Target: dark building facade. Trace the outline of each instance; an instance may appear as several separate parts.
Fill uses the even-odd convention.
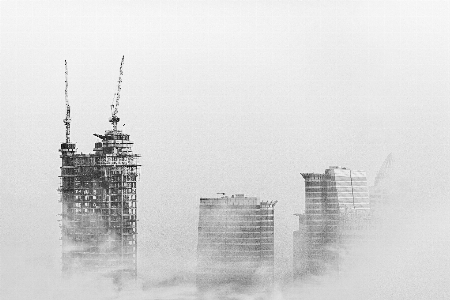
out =
[[[66,139],[60,149],[62,162],[60,180],[60,201],[62,205],[61,221],[62,241],[62,267],[64,274],[89,271],[111,275],[116,278],[135,277],[137,273],[137,209],[136,184],[139,173],[138,155],[132,152],[132,144],[128,135],[117,129],[119,119],[118,111],[123,71],[124,56],[122,58],[117,91],[114,96],[116,103],[110,106],[112,115],[110,121],[114,129],[105,131],[105,135],[93,134],[100,139],[95,144],[94,153],[88,154],[77,154],[76,144],[70,141],[70,107],[68,97],[68,73],[67,62],[65,62],[65,89],[66,117],[63,121],[66,128]]]
[[[361,240],[369,224],[370,216],[370,205],[366,175],[364,171],[357,171],[339,167],[329,167],[324,174],[308,173],[302,173],[305,183],[305,213],[300,218],[299,234],[294,234],[294,274],[298,277],[310,274],[319,275],[331,270],[339,271],[339,255],[354,242]]]
[[[274,262],[274,207],[277,202],[269,202],[261,201],[256,197],[248,197],[242,194],[237,194],[230,197],[226,196],[218,198],[201,198],[200,203],[198,233],[198,242],[197,255],[198,259],[197,276],[197,283],[200,288],[205,288],[228,284],[246,287],[260,285],[271,286],[273,282]]]
[[[109,130],[103,135],[97,135],[101,140],[95,143],[94,154],[78,154],[74,143],[62,143],[60,148],[62,161],[60,190],[62,206],[62,263],[64,272],[90,271],[110,273],[117,273],[129,276],[136,276],[137,268],[137,211],[136,182],[138,177],[139,165],[137,160],[139,155],[133,154],[131,148],[133,144],[129,139],[129,135],[119,130]]]

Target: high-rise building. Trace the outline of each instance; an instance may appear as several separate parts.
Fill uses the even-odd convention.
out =
[[[300,223],[300,234],[303,230],[303,235],[299,234],[295,237],[294,243],[295,247],[304,242],[302,250],[294,249],[294,253],[302,253],[303,255],[295,257],[301,260],[294,262],[294,274],[298,275],[313,274],[319,275],[328,270],[339,271],[339,252],[354,241],[360,240],[370,218],[370,208],[366,174],[362,171],[357,171],[339,167],[329,167],[324,174],[302,173],[305,183],[305,207],[304,224]]]
[[[218,198],[200,198],[197,258],[198,256],[197,283],[200,288],[206,288],[217,285],[230,284],[241,286],[253,286],[261,284],[267,287],[271,286],[273,282],[274,262],[274,207],[276,202],[261,201],[256,197],[248,197],[242,194],[237,194],[230,197],[226,196]]]
[[[136,183],[139,172],[138,155],[133,153],[131,148],[133,144],[130,140],[128,135],[117,129],[117,104],[111,120],[114,129],[105,131],[105,135],[95,134],[100,140],[95,143],[94,153],[88,154],[77,154],[76,144],[70,142],[70,107],[67,100],[67,78],[66,81],[66,93],[67,115],[64,121],[66,125],[66,142],[61,144],[60,150],[62,159],[60,188],[62,208],[61,228],[62,232],[62,266],[65,273],[92,271],[134,277],[137,272],[137,212]],[[119,76],[119,93],[121,80]]]

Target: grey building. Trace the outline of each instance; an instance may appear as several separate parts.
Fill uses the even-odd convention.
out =
[[[197,283],[200,288],[206,288],[218,285],[229,284],[240,286],[252,286],[260,284],[271,286],[273,282],[274,260],[274,207],[276,202],[261,201],[256,197],[248,197],[242,194],[237,194],[230,197],[224,196],[217,198],[200,198],[197,255],[198,259],[197,276]]]
[[[60,180],[60,201],[62,205],[61,224],[62,238],[62,268],[65,274],[77,272],[94,272],[112,275],[117,278],[128,277],[135,277],[137,272],[137,205],[136,184],[139,173],[138,155],[132,152],[133,143],[127,134],[116,128],[120,119],[117,115],[123,61],[122,57],[116,103],[110,121],[113,126],[113,130],[106,130],[105,135],[95,134],[99,139],[95,144],[94,152],[89,154],[77,153],[76,144],[70,141],[70,106],[68,100],[67,85],[67,63],[66,67],[66,118],[64,122],[66,126],[66,141],[62,143],[60,149],[62,162]]]
[[[61,179],[62,225],[62,258],[63,270],[68,272],[75,271],[117,272],[135,276],[137,271],[137,235],[137,228],[136,183],[139,165],[137,161],[138,155],[131,153],[132,144],[128,135],[118,131],[106,131],[105,136],[101,136],[102,141],[96,143],[94,154],[76,154],[75,144],[62,143],[61,148],[62,156]]]
[[[364,229],[368,227],[370,218],[370,205],[366,175],[364,171],[357,171],[339,167],[329,167],[324,174],[308,173],[302,173],[305,183],[305,213],[300,218],[299,232],[294,235],[294,275],[301,277],[308,274],[318,275],[330,270],[339,271],[339,254],[353,242],[360,240],[364,233]]]

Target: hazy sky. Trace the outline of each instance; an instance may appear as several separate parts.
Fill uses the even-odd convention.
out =
[[[276,200],[276,277],[290,276],[292,265],[292,233],[298,222],[292,214],[303,210],[304,186],[300,172],[322,172],[332,164],[366,171],[371,185],[386,155],[393,151],[402,179],[401,189],[415,196],[403,200],[416,210],[426,206],[433,219],[445,207],[449,194],[449,185],[450,9],[448,1],[70,1],[1,1],[0,5],[0,66],[1,232],[2,285],[15,292],[18,280],[25,281],[29,291],[45,289],[41,273],[59,270],[59,229],[57,220],[62,206],[58,202],[59,146],[64,140],[64,59],[69,63],[69,95],[72,111],[72,139],[82,153],[91,152],[97,138],[91,135],[109,129],[110,105],[116,90],[121,56],[125,55],[124,71],[119,115],[123,129],[135,143],[134,151],[142,156],[142,170],[138,190],[139,273],[146,279],[154,280],[193,270],[195,263],[199,197],[214,196],[216,192],[239,193],[260,196],[262,200]]]

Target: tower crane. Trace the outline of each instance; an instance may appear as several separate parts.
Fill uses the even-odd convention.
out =
[[[375,181],[374,185],[377,186],[388,174],[393,165],[394,162],[393,155],[391,152],[386,158],[381,167],[375,179]]]
[[[66,117],[63,121],[66,127],[66,143],[70,143],[70,124],[71,120],[70,115],[70,107],[68,97],[68,71],[67,62],[65,59],[65,93],[66,113]]]
[[[118,89],[114,96],[115,96],[115,104],[113,98],[113,102],[111,105],[111,111],[112,115],[110,119],[109,118],[109,122],[111,122],[113,126],[113,130],[116,131],[117,129],[117,124],[120,120],[121,119],[117,116],[120,97],[121,85],[122,80],[121,78],[123,74],[123,69],[122,71],[124,61],[124,57],[123,55],[121,62],[120,69],[120,73],[118,83]]]

